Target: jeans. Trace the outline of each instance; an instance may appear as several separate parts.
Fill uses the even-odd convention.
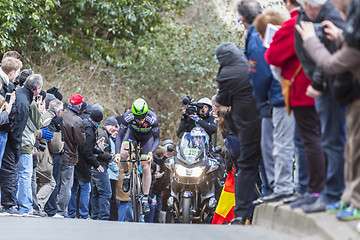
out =
[[[57,212],[57,198],[59,189],[60,181],[61,170],[62,162],[62,155],[56,154],[54,154],[53,157],[53,176],[55,180],[56,184],[54,189],[51,194],[48,200],[45,205],[44,209],[46,213],[50,216],[54,216]]]
[[[2,160],[4,153],[6,145],[8,133],[4,131],[0,131],[0,167],[1,169]],[[1,187],[0,189],[0,200],[1,198]]]
[[[6,131],[0,131],[0,168],[1,166],[2,160],[4,153],[6,145],[8,134]]]
[[[110,181],[108,174],[107,169],[104,165],[104,172],[100,172],[96,169],[92,169],[91,172],[92,175],[91,180],[92,191],[91,196],[92,215],[91,218],[94,219],[104,220],[108,220],[110,216],[110,203],[109,201],[112,194],[111,190]]]
[[[118,221],[125,222],[133,222],[133,216],[132,205],[130,201],[121,201],[117,200],[118,202],[118,207],[119,205],[118,212]]]
[[[334,202],[339,200],[344,189],[344,151],[346,139],[345,120],[345,107],[340,106],[340,105],[328,91],[323,93],[320,97],[316,99],[316,107],[321,123],[321,142],[325,153],[327,157],[327,169],[326,180],[323,192],[321,194],[320,199],[326,203]]]
[[[159,216],[162,209],[162,200],[161,193],[158,195],[156,195],[156,203],[155,207],[154,212],[153,222],[155,223],[159,223]]]
[[[18,164],[19,169],[18,172],[18,199],[19,211],[23,213],[27,213],[32,211],[33,209],[32,205],[33,203],[32,196],[32,192],[31,181],[33,170],[33,159],[32,154],[21,154],[20,157]]]
[[[62,165],[61,170],[61,176],[60,189],[59,191],[57,204],[58,206],[58,210],[57,212],[61,215],[66,216],[66,209],[68,206],[70,200],[71,194],[71,189],[73,185],[74,174],[74,170],[75,166],[66,165]]]
[[[273,156],[274,162],[274,193],[280,193],[289,194],[293,193],[295,187],[293,181],[293,167],[294,145],[294,130],[295,122],[293,114],[288,117],[285,107],[273,107],[273,124],[274,128],[273,132],[274,142]]]
[[[91,189],[90,182],[84,182],[74,178],[74,182],[71,191],[71,195],[70,200],[68,206],[68,215],[71,219],[75,217],[77,208],[76,203],[76,196],[79,189],[80,191],[79,202],[79,206],[78,204],[80,218],[85,218],[83,219],[89,218],[89,205],[90,195]]]
[[[155,211],[155,207],[154,205],[149,203],[150,211],[149,213],[144,216],[144,221],[147,223],[153,223],[153,220]]]
[[[243,219],[252,217],[253,206],[252,205],[252,201],[256,199],[256,195],[254,193],[255,187],[255,183],[258,177],[258,173],[259,165],[261,158],[261,153],[260,142],[256,142],[249,144],[240,146],[241,151],[241,155],[236,161],[235,165],[236,165],[235,193],[235,204],[234,213],[235,217],[242,217]]]
[[[295,125],[294,138],[295,148],[296,170],[298,178],[297,183],[297,192],[302,194],[306,192],[308,182],[307,171],[306,154],[300,136],[297,125]]]

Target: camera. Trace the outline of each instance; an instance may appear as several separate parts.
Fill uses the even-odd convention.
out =
[[[326,39],[326,35],[324,29],[325,31],[326,26],[325,26],[320,23],[313,23],[313,24],[315,31],[316,36],[321,40],[319,41],[324,41]]]
[[[39,142],[39,147],[38,147],[40,151],[45,151],[45,150],[47,146],[46,142],[40,141]]]
[[[199,115],[199,111],[202,107],[203,109],[203,104],[201,103],[196,102],[188,96],[185,96],[182,101],[184,105],[187,105],[184,116],[195,115],[195,113]]]
[[[166,151],[170,152],[174,152],[175,150],[174,146],[171,144],[169,144],[168,146],[167,144]]]
[[[9,103],[12,95],[11,93],[6,93],[5,98],[5,102]]]

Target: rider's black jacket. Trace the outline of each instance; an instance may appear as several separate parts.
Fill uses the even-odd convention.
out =
[[[211,137],[212,134],[216,133],[217,129],[217,124],[215,120],[214,116],[210,116],[202,118],[199,119],[198,122],[196,122],[192,119],[187,116],[184,115],[181,119],[181,120],[177,133],[178,138],[183,132],[190,132],[194,127],[199,126],[205,129],[205,130],[211,139]]]

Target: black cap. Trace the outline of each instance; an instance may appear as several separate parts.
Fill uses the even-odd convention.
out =
[[[103,113],[101,111],[97,110],[93,110],[90,115],[90,118],[94,121],[98,123],[102,121],[103,119]]]
[[[62,94],[61,93],[58,89],[59,88],[53,87],[49,89],[48,88],[47,93],[50,93],[54,95],[55,97],[61,101],[63,98]]]

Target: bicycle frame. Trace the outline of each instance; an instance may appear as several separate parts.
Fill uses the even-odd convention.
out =
[[[138,168],[142,161],[139,154],[140,150],[137,145],[132,143],[134,142],[130,141],[129,142],[129,149],[124,149],[128,151],[129,155],[129,160],[121,160],[121,162],[128,162],[132,163],[130,181],[130,196],[132,205],[134,222],[140,222],[140,216],[143,214],[141,201],[142,193],[142,184],[139,173]],[[134,159],[133,157],[133,152],[135,155]]]

